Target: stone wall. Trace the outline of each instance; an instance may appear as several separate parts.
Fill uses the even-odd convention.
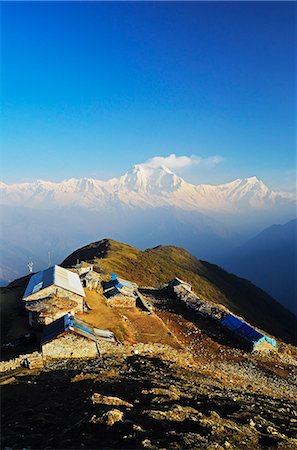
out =
[[[270,343],[266,340],[264,340],[259,343],[254,345],[253,347],[253,351],[256,352],[273,352],[277,351],[277,348],[275,347]]]
[[[136,307],[136,298],[122,295],[121,294],[117,294],[119,295],[116,295],[107,299],[107,305],[111,306],[112,307],[120,307],[129,308]]]
[[[52,285],[35,293],[24,299],[24,302],[34,301],[46,298],[50,296],[51,295],[55,295],[58,297],[68,298],[77,302],[81,309],[82,312],[83,310],[83,297],[77,294],[71,292],[65,289]]]
[[[227,315],[223,308],[215,305],[202,299],[195,294],[189,290],[187,286],[185,287],[181,284],[180,284],[173,287],[172,289],[177,299],[185,304],[189,308],[193,310],[204,317],[208,317],[216,320],[220,320]]]
[[[38,352],[33,352],[33,353],[21,355],[19,357],[12,359],[8,361],[4,361],[0,362],[0,372],[2,372],[14,370],[22,367],[31,369],[35,369],[42,368],[43,366],[43,361],[42,354]]]
[[[41,313],[29,311],[29,324],[32,328],[36,329],[40,329],[40,327],[48,325],[58,319],[62,317],[67,313],[72,314],[70,315],[74,316],[76,312],[81,312],[81,309],[79,305],[77,308],[73,308],[65,310],[58,311],[55,313],[51,313],[47,315],[45,315],[42,311]]]
[[[98,356],[98,352],[96,342],[86,338],[82,337],[70,332],[68,332],[63,335],[47,343],[42,346],[42,353],[45,358],[94,358]]]

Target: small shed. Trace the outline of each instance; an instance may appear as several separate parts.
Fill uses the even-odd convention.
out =
[[[91,270],[87,272],[82,274],[80,277],[81,282],[83,287],[88,289],[90,290],[95,289],[93,290],[97,290],[100,285],[101,287],[101,277],[98,273]]]
[[[219,322],[222,327],[230,331],[241,341],[245,343],[250,350],[260,351],[261,350],[271,350],[276,351],[277,347],[276,341],[260,332],[256,329],[239,318],[230,313],[229,313]]]
[[[47,298],[51,295],[55,295],[57,297],[67,298],[76,301],[80,307],[80,311],[83,311],[83,306],[85,293],[78,275],[62,267],[56,265],[43,271],[41,271],[33,275],[30,279],[23,296],[23,301],[27,304],[29,302]]]
[[[111,280],[106,282],[102,282],[103,293],[107,300],[107,304],[111,306],[118,307],[136,307],[136,301],[138,296],[137,292],[138,286],[137,284],[127,280],[117,277],[116,274],[111,274]]]
[[[95,328],[91,325],[69,314],[65,314],[65,315],[45,327],[44,326],[41,342],[43,356],[47,358],[94,358],[100,355],[100,345],[104,345],[104,342],[112,343],[116,342],[114,334],[108,330],[102,330]]]
[[[82,262],[77,262],[77,264],[68,269],[76,273],[80,276],[85,274],[89,272],[89,271],[93,271],[94,267],[94,265],[90,263],[84,262],[86,261],[80,261]]]

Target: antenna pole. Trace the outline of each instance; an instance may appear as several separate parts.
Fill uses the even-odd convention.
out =
[[[34,264],[32,260],[30,259],[27,266],[28,266],[29,273],[32,273],[33,272],[33,268]]]

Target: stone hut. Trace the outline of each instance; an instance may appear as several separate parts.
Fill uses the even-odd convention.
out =
[[[79,277],[89,272],[94,270],[94,265],[90,263],[84,262],[86,261],[82,261],[80,262],[76,262],[78,263],[67,270],[69,270],[78,274],[79,276]]]
[[[136,302],[138,295],[137,291],[138,287],[136,283],[117,277],[116,274],[111,274],[111,280],[106,282],[102,282],[103,293],[107,300],[107,304],[114,307],[136,307]]]
[[[75,306],[75,311],[83,311],[85,293],[78,275],[62,267],[56,265],[43,271],[34,274],[30,279],[24,294],[23,299],[26,310],[30,303],[39,300],[44,300],[52,296],[71,300],[77,303],[77,309]]]
[[[177,283],[173,280],[167,285],[173,292],[176,298],[186,306],[197,314],[205,318],[211,319],[220,327],[232,334],[235,339],[242,344],[247,351],[273,351],[277,350],[277,345],[275,340],[257,330],[257,329],[240,318],[231,313],[223,307],[202,299],[188,288],[188,283],[181,282]]]
[[[41,341],[42,353],[44,358],[97,358],[100,354],[100,346],[104,347],[104,343],[114,343],[116,342],[114,334],[108,330],[102,330],[95,328],[89,324],[68,314],[67,314],[60,318],[45,327],[44,327]]]
[[[277,345],[275,339],[268,336],[258,330],[257,329],[240,318],[231,313],[227,313],[224,318],[219,321],[220,325],[225,329],[231,332],[238,341],[242,342],[245,346],[247,350],[252,351],[264,351],[264,352],[277,350]]]
[[[89,271],[81,275],[80,278],[81,282],[83,287],[88,289],[91,290],[96,290],[100,287],[101,289],[101,276],[97,273],[92,270]]]

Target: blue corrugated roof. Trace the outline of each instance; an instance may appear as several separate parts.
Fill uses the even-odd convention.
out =
[[[256,342],[260,339],[264,337],[264,335],[254,328],[240,319],[235,316],[231,314],[228,314],[227,316],[220,321],[221,325],[237,334],[246,340],[252,342]]]
[[[254,347],[261,342],[266,341],[272,345],[277,348],[276,340],[265,335],[257,330],[253,327],[237,317],[229,313],[227,316],[220,320],[220,324],[224,327],[230,330],[242,338],[251,343]]]
[[[107,299],[118,295],[122,293],[115,287],[113,288],[108,290],[104,292],[104,295]]]

